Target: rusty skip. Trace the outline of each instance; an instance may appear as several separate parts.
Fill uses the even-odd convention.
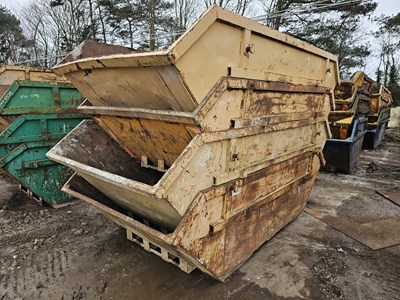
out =
[[[222,281],[248,259],[257,248],[300,214],[307,200],[322,160],[322,149],[330,132],[326,124],[330,108],[331,93],[338,82],[337,58],[326,52],[218,7],[212,7],[184,34],[166,50],[144,53],[129,53],[71,60],[55,67],[55,72],[66,75],[88,99],[91,105],[85,104],[78,109],[93,116],[93,120],[84,121],[50,151],[48,157],[73,169],[76,173],[64,187],[64,191],[91,204],[116,223],[126,229],[128,239],[141,244],[143,248],[178,266],[187,273],[197,268]],[[226,51],[227,48],[241,51]]]

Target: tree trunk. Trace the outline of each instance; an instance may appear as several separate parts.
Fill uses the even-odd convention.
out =
[[[107,43],[107,39],[105,27],[103,16],[101,10],[100,4],[97,5],[98,10],[99,18],[101,24],[103,40],[104,43]]]
[[[130,41],[130,47],[133,48],[133,28],[132,24],[133,20],[128,18],[127,20],[128,22],[129,35]]]
[[[93,14],[93,9],[92,4],[93,6],[92,0],[88,0],[89,4],[89,10],[90,24],[92,35],[93,40],[96,40],[96,34],[94,21]]]
[[[150,40],[149,47],[151,51],[155,50],[156,46],[155,39],[156,38],[155,33],[155,17],[156,19],[155,12],[155,0],[150,0],[149,3],[149,28]]]

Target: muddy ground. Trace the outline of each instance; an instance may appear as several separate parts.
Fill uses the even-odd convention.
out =
[[[84,203],[56,209],[42,207],[17,190],[18,186],[6,178],[0,178],[0,299],[203,299],[400,299],[400,245],[374,251],[305,212],[297,219],[260,248],[247,262],[224,283],[220,283],[196,270],[188,275],[125,239],[125,232]],[[400,217],[400,207],[376,194],[376,188],[400,189],[400,129],[388,130],[383,146],[376,150],[363,152],[360,163],[352,175],[320,173],[307,207],[359,220]]]

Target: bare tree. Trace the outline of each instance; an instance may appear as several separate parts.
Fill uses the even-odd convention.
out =
[[[232,9],[230,8],[234,7],[234,1],[232,0],[204,0],[205,7],[208,8],[214,5],[217,5],[223,8]]]
[[[107,31],[105,21],[105,15],[103,11],[103,9],[104,9],[99,1],[96,1],[97,7],[98,20],[100,24],[101,29],[101,33],[102,37],[104,43],[107,43]]]
[[[236,5],[233,10],[235,12],[242,15],[245,15],[253,1],[254,0],[237,0]]]
[[[49,67],[55,63],[58,57],[73,49],[84,40],[90,38],[96,38],[97,22],[98,19],[94,9],[94,0],[67,0],[64,2],[59,1],[38,0],[31,1],[20,10],[19,15],[25,32],[27,36],[32,43],[33,58],[42,66]]]
[[[26,6],[21,9],[19,13],[25,31],[28,37],[32,42],[33,54],[32,59],[36,60],[38,64],[45,67],[49,67],[49,63],[47,57],[55,53],[51,53],[58,46],[56,42],[53,38],[53,34],[54,30],[50,21],[47,14],[43,12],[42,1],[38,0],[40,1],[30,3]]]
[[[208,8],[214,5],[220,6],[221,7],[232,11],[242,15],[246,15],[250,7],[253,2],[253,0],[204,0],[204,4],[206,8]]]
[[[175,25],[175,30],[177,30],[178,34],[187,29],[189,25],[193,22],[197,15],[199,11],[200,5],[199,0],[174,0]]]

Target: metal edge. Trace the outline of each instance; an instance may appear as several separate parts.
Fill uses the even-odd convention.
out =
[[[137,108],[111,107],[99,106],[86,106],[80,105],[77,110],[83,113],[91,115],[102,115],[113,116],[128,117],[148,119],[156,120],[165,121],[173,123],[180,123],[194,125],[198,124],[196,121],[193,113],[175,111],[165,110],[157,110]]]
[[[57,65],[51,69],[57,74],[62,74],[75,71],[86,68],[104,68],[106,63],[111,60],[118,58],[118,65],[124,65],[124,61],[130,66],[134,65],[133,62],[136,58],[138,66],[146,66],[145,59],[160,58],[165,57],[164,64],[157,63],[157,65],[167,65],[174,64],[207,29],[217,20],[239,27],[248,29],[260,35],[268,37],[295,48],[299,48],[305,51],[319,56],[335,62],[336,81],[340,82],[340,78],[338,70],[338,57],[332,54],[305,42],[283,33],[270,28],[257,22],[229,11],[217,6],[212,6],[202,14],[200,18],[166,50],[154,51],[145,53],[119,54],[96,57],[86,58],[63,64]]]

